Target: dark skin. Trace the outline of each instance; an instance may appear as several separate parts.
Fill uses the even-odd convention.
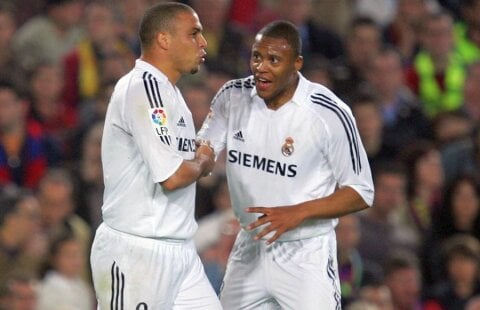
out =
[[[257,36],[252,48],[251,69],[255,78],[257,93],[265,102],[269,109],[276,110],[292,99],[298,84],[299,79],[298,72],[304,63],[301,56],[297,55],[285,39],[262,36]],[[306,201],[293,205],[274,207],[250,207],[245,209],[245,212],[263,214],[258,219],[247,226],[247,230],[252,230],[262,225],[266,225],[253,239],[258,240],[272,232],[274,233],[265,243],[270,244],[275,241],[284,233],[296,228],[308,219],[328,219],[359,211],[368,207],[362,197],[352,187],[342,187],[327,197]]]

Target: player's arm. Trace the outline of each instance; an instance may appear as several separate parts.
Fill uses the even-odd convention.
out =
[[[212,148],[206,145],[198,145],[196,152],[194,160],[183,160],[179,167],[169,178],[164,181],[160,183],[164,189],[171,191],[177,189],[187,186],[194,182],[201,177],[207,175],[212,172],[214,165],[214,153]]]
[[[132,136],[132,140],[137,146],[140,154],[154,183],[158,183],[166,190],[172,191],[190,185],[202,176],[207,175],[212,171],[214,164],[213,150],[207,145],[197,145],[192,159],[184,159],[176,150],[176,140],[174,124],[176,120],[171,117],[176,113],[169,109],[173,108],[167,103],[162,102],[159,98],[168,96],[163,94],[163,84],[155,79],[150,80],[146,83],[139,79],[131,82],[137,84],[132,86],[127,94],[124,116],[127,126],[127,130]]]
[[[224,148],[226,143],[228,116],[227,112],[230,99],[230,93],[229,89],[234,81],[229,81],[219,90],[212,101],[209,113],[205,119],[201,128],[197,135],[197,140],[202,141],[209,141],[217,156]]]
[[[210,112],[204,121],[203,125],[197,137],[197,151],[194,160],[184,160],[176,172],[161,184],[165,189],[170,190],[186,186],[202,176],[205,176],[212,172],[214,165],[215,153],[217,154],[223,149],[225,144],[226,126],[227,119],[224,115],[224,105],[226,102],[226,94],[223,90],[224,86],[213,99]]]
[[[368,205],[359,193],[349,186],[336,190],[332,195],[326,197],[303,202],[295,205],[270,208],[266,207],[248,207],[245,212],[264,214],[254,222],[248,225],[247,229],[252,230],[262,225],[269,224],[260,233],[255,236],[256,240],[260,239],[274,230],[274,234],[266,243],[271,243],[277,239],[285,232],[293,229],[297,227],[307,219],[327,219],[336,218],[341,216],[368,208]]]
[[[362,143],[352,115],[348,108],[338,108],[337,113],[328,116],[328,121],[325,122],[325,130],[319,130],[322,134],[317,137],[319,146],[322,142],[322,136],[325,143],[324,148],[335,179],[339,188],[331,195],[289,206],[283,206],[272,208],[256,207],[246,208],[247,212],[264,214],[254,222],[249,225],[247,229],[253,229],[267,223],[266,227],[255,237],[259,239],[273,231],[274,235],[266,242],[270,243],[279,238],[284,232],[294,229],[307,219],[329,219],[338,217],[365,209],[372,205],[374,192],[372,178],[367,156]]]

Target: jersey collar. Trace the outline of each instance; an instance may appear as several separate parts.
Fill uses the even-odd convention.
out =
[[[136,59],[136,67],[147,71],[155,76],[159,81],[164,82],[166,83],[168,80],[167,76],[161,71],[157,68],[149,63],[140,59]]]
[[[296,89],[294,94],[291,100],[293,102],[300,105],[304,101],[308,94],[307,92],[308,90],[308,80],[299,72],[298,71],[299,81],[299,82]],[[251,96],[252,98],[256,96],[257,96],[257,92],[255,87],[254,87],[251,92]]]

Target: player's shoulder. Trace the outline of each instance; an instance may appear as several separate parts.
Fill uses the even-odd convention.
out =
[[[155,106],[162,105],[163,98],[165,95],[168,80],[153,70],[137,65],[127,74],[118,83],[125,91],[125,96],[132,99],[145,98],[149,101],[151,106]]]
[[[163,76],[159,76],[157,72],[150,70],[147,68],[136,66],[131,72],[131,81],[130,79],[131,86],[143,88],[147,89],[148,88],[154,89],[155,88],[161,88],[166,86],[168,80]]]
[[[345,116],[351,117],[351,110],[347,104],[342,100],[331,90],[325,86],[318,83],[308,82],[306,103],[306,107],[310,109],[314,113],[320,117],[324,118],[331,119],[332,114],[339,116]]]
[[[227,94],[234,93],[241,93],[250,94],[252,90],[255,86],[255,84],[253,76],[248,76],[248,77],[230,80],[223,85],[217,93],[216,97]]]

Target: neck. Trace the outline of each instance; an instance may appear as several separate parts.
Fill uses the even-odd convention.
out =
[[[179,72],[172,67],[170,61],[166,61],[163,57],[159,57],[148,51],[147,51],[143,53],[142,54],[140,58],[140,59],[152,65],[162,72],[162,73],[166,75],[169,81],[174,85],[177,83],[181,76],[180,72]]]

